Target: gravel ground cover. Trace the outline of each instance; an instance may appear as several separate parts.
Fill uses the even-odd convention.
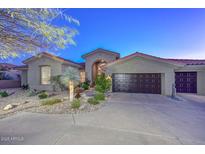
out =
[[[88,103],[87,104],[87,99],[91,96],[87,96],[86,93],[91,93],[86,91],[85,91],[80,99],[81,105],[79,109],[72,109],[71,104],[71,103],[68,99],[68,95],[66,91],[62,92],[56,92],[53,94],[55,95],[48,98],[42,100],[37,97],[39,96],[28,96],[28,90],[23,90],[19,88],[15,89],[4,89],[11,95],[7,97],[1,98],[0,99],[0,118],[4,118],[19,112],[24,111],[29,112],[33,112],[49,114],[69,114],[73,113],[90,112],[97,110],[105,105],[107,101],[107,97],[105,101],[101,101],[98,105],[92,105]],[[55,98],[59,98],[62,102],[52,105],[42,105],[42,101],[44,101],[49,99],[53,99]],[[12,109],[5,111],[3,110],[6,105],[7,105],[10,104],[17,106]]]

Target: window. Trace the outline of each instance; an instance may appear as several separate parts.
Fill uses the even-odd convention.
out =
[[[46,85],[50,84],[51,74],[51,70],[50,66],[42,66],[40,67],[41,75],[41,83],[42,85]]]

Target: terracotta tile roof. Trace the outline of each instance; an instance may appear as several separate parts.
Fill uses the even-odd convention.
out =
[[[146,54],[140,52],[136,52],[134,53],[129,55],[121,58],[115,61],[108,63],[107,67],[108,66],[109,66],[118,62],[120,62],[124,61],[133,57],[143,57],[159,61],[172,64],[181,65],[205,65],[205,60],[199,59],[200,60],[194,59],[171,59],[163,58],[159,57]]]
[[[136,52],[139,56],[139,54],[144,55],[151,57],[163,59],[163,60],[173,62],[181,63],[187,65],[205,65],[205,59],[177,59],[163,58],[158,57],[149,55],[147,54]]]
[[[169,61],[173,61],[183,63],[186,65],[205,65],[205,60],[190,59],[166,59]]]
[[[171,63],[169,62],[177,64],[183,64],[179,61],[172,61],[168,60],[165,58],[163,58],[159,57],[146,54],[140,52],[136,52],[135,54],[136,56],[140,56],[150,58],[163,62],[167,62]]]

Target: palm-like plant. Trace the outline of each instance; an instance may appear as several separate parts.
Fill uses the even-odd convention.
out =
[[[63,90],[65,86],[63,86],[65,85],[61,83],[61,75],[56,75],[58,76],[52,76],[51,79],[51,83],[53,84],[53,88],[55,92],[56,90],[57,87],[60,88],[61,92]]]
[[[70,98],[70,101],[73,101],[74,95],[74,86],[78,84],[80,82],[80,78],[79,71],[76,69],[72,67],[68,67],[63,74],[61,78],[61,82],[65,84],[63,85],[67,85],[68,89],[68,93]]]

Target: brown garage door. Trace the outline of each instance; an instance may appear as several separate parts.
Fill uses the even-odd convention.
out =
[[[176,91],[180,93],[197,93],[197,72],[176,72],[175,75],[175,81],[176,87]]]
[[[128,74],[113,74],[112,78],[113,80],[113,84],[112,89],[113,87],[113,92],[120,92],[139,93],[146,93],[161,94],[161,74],[157,73],[140,73],[135,74],[132,73]]]

